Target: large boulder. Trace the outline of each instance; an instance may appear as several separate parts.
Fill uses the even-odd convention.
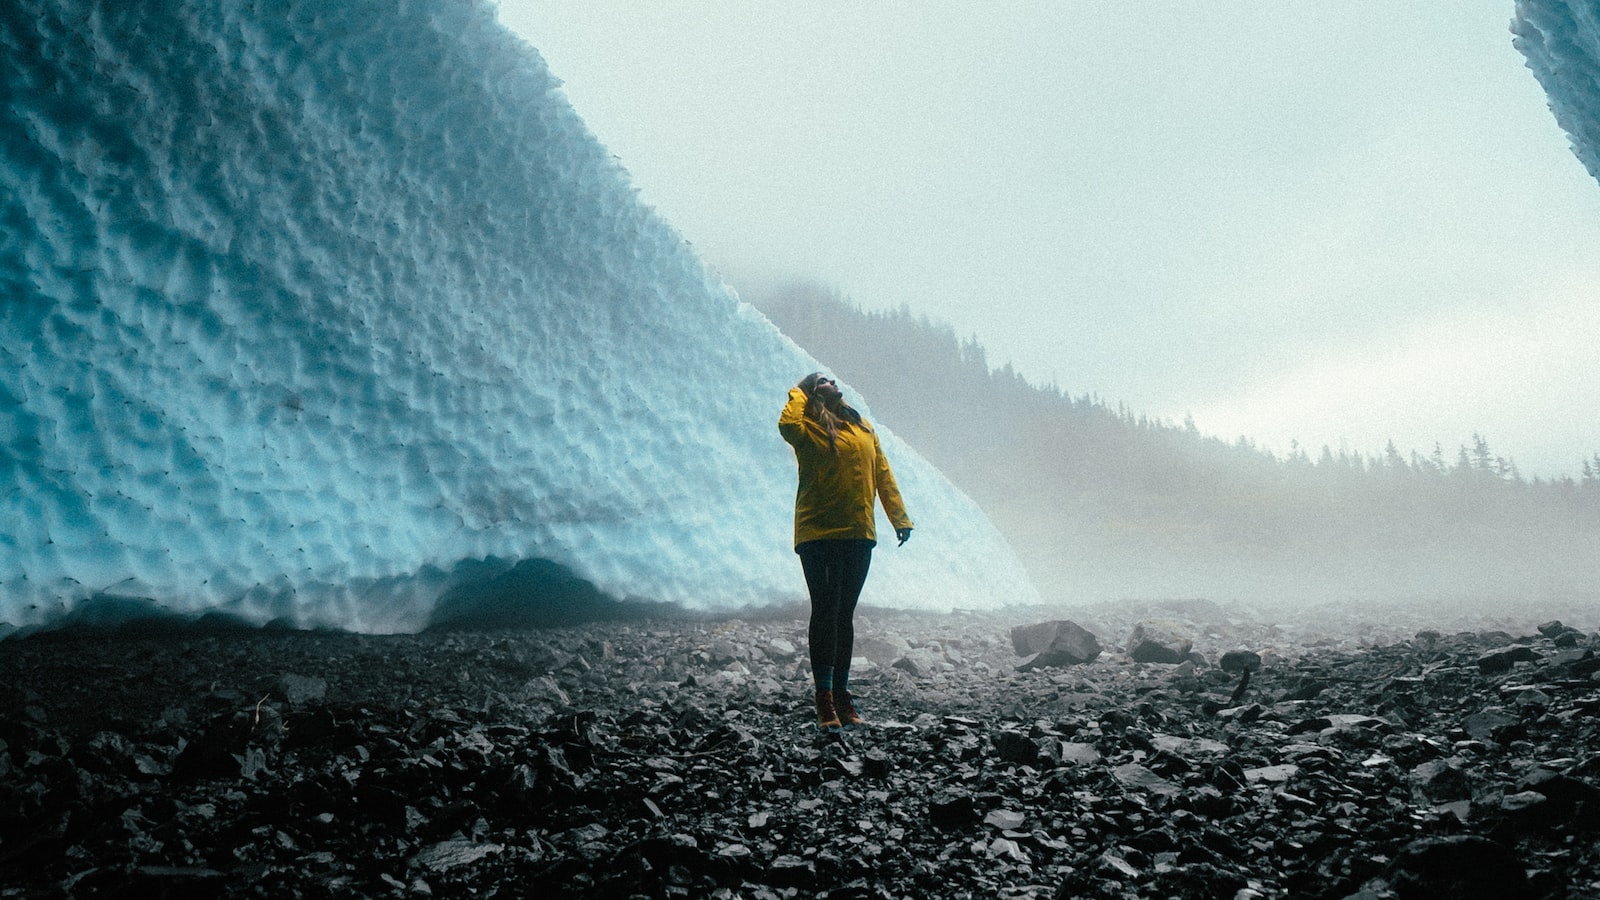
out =
[[[1439,900],[1497,900],[1504,898],[1528,896],[1528,886],[1523,864],[1512,850],[1487,838],[1475,835],[1449,835],[1417,839],[1402,848],[1391,865],[1390,882],[1395,895],[1404,900]]]
[[[1098,639],[1093,633],[1069,620],[1054,620],[1031,625],[1014,627],[1011,631],[1012,646],[1018,655],[1026,657],[1016,668],[1020,671],[1027,671],[1034,668],[1079,665],[1091,662],[1099,656],[1101,649]]]
[[[1136,622],[1127,645],[1127,653],[1134,662],[1180,664],[1188,659],[1194,643],[1184,626],[1167,620],[1152,620]]]

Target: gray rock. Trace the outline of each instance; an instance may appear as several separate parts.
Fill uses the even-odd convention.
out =
[[[892,668],[904,671],[916,678],[927,677],[939,669],[944,662],[942,655],[930,648],[923,647],[910,650],[892,663]]]
[[[1526,875],[1522,864],[1511,850],[1489,839],[1474,835],[1455,835],[1420,839],[1405,846],[1396,857],[1391,867],[1390,882],[1400,900],[1416,900],[1446,898],[1453,900],[1502,900],[1506,898],[1528,896]]]
[[[1155,734],[1152,739],[1152,743],[1157,749],[1180,756],[1213,756],[1227,753],[1229,749],[1227,745],[1218,741],[1202,737],[1186,737],[1163,734]]]
[[[1301,770],[1299,766],[1292,764],[1279,764],[1245,769],[1244,774],[1248,782],[1252,783],[1283,784],[1296,777]]]
[[[101,731],[92,736],[77,748],[72,759],[81,767],[96,774],[117,773],[130,773],[135,770],[135,746],[129,739],[117,732]]]
[[[1108,852],[1101,855],[1096,861],[1096,869],[1108,877],[1117,880],[1135,881],[1141,877],[1141,872],[1124,858],[1113,853]]]
[[[555,679],[549,676],[538,676],[525,683],[522,688],[522,699],[532,701],[562,706],[568,706],[571,702],[570,697]]]
[[[886,753],[878,749],[867,751],[862,760],[864,774],[869,777],[881,779],[889,776],[894,767],[893,759]]]
[[[816,866],[814,862],[795,855],[780,855],[768,865],[767,870],[772,883],[781,886],[805,887],[814,883],[816,879]]]
[[[1023,672],[1035,668],[1079,665],[1094,661],[1101,652],[1100,644],[1093,633],[1068,620],[1055,620],[1027,626],[1018,626],[1011,630],[1012,645],[1018,655],[1028,657],[1016,667]]]
[[[327,682],[320,677],[285,674],[280,679],[280,688],[291,707],[300,707],[311,701],[320,701],[326,698]]]
[[[984,824],[1005,831],[1019,830],[1027,819],[1023,812],[1009,809],[997,809],[989,812],[984,819]]]
[[[1182,793],[1176,784],[1160,776],[1150,769],[1136,763],[1128,763],[1115,767],[1112,771],[1113,776],[1125,786],[1163,796],[1174,797]]]
[[[956,790],[943,792],[930,801],[928,811],[929,820],[936,828],[958,828],[978,821],[979,816],[976,804],[970,793]]]
[[[773,638],[764,649],[769,658],[777,662],[790,662],[799,657],[799,651],[793,643],[783,638]],[[858,641],[858,649],[861,642]]]
[[[1127,644],[1127,653],[1133,661],[1143,663],[1176,664],[1184,662],[1193,648],[1193,640],[1185,634],[1185,629],[1179,624],[1163,620],[1147,620],[1135,624]]]
[[[889,666],[912,650],[911,644],[901,637],[866,636],[856,638],[854,649],[855,655],[865,657],[878,665]]]
[[[1039,745],[1031,738],[1016,731],[1002,730],[993,733],[990,738],[997,754],[1002,761],[1026,765],[1032,765],[1037,761],[1041,751]]]
[[[1470,786],[1464,772],[1448,761],[1442,760],[1432,760],[1418,765],[1411,770],[1410,777],[1413,796],[1420,802],[1440,804],[1471,798]]]
[[[1507,814],[1521,818],[1532,818],[1550,804],[1546,796],[1536,791],[1529,790],[1504,795],[1500,802],[1501,809]]]
[[[1552,803],[1552,814],[1565,818],[1580,808],[1592,814],[1600,811],[1600,788],[1587,780],[1540,767],[1518,781],[1515,788],[1519,792],[1533,791],[1547,798]]]
[[[411,862],[413,866],[437,872],[443,872],[473,863],[486,857],[501,854],[505,850],[502,845],[463,839],[454,839],[433,844],[418,852]],[[602,828],[602,833],[595,840],[605,837]]]
[[[1219,662],[1219,667],[1225,672],[1234,674],[1255,672],[1260,670],[1262,663],[1261,656],[1255,652],[1244,650],[1234,650],[1223,654]]]
[[[1488,707],[1463,718],[1461,726],[1472,738],[1482,741],[1498,740],[1498,736],[1505,729],[1520,724],[1520,718],[1498,707]]]
[[[1047,739],[1042,742],[1041,750],[1055,765],[1081,765],[1092,764],[1100,761],[1102,755],[1093,743],[1062,741],[1058,739]]]
[[[715,666],[726,666],[734,662],[743,662],[751,659],[751,652],[749,647],[737,641],[726,638],[719,638],[711,642],[704,652],[710,663]]]
[[[1477,665],[1481,673],[1496,674],[1510,671],[1517,662],[1533,662],[1542,658],[1541,654],[1526,645],[1510,645],[1485,652],[1478,657]]]

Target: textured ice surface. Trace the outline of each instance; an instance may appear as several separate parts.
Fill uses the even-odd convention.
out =
[[[1557,123],[1569,134],[1574,152],[1593,176],[1600,180],[1600,7],[1590,0],[1518,0],[1512,27],[1515,45],[1526,57],[1528,65],[1546,92]]]
[[[584,126],[533,49],[501,28],[482,0],[331,0],[316,2],[9,0],[0,7],[0,619],[18,627],[59,621],[97,597],[150,598],[176,614],[220,611],[249,620],[391,632],[427,626],[438,608],[604,596],[727,611],[803,598],[801,571],[790,547],[795,463],[775,424],[788,387],[818,365],[706,271],[691,249],[637,197],[624,172]],[[887,429],[882,436],[919,530],[906,548],[881,545],[863,602],[936,609],[1036,600],[1014,555],[979,510]]]

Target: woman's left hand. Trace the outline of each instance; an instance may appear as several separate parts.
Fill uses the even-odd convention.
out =
[[[912,534],[912,528],[896,528],[896,535],[898,539],[898,545],[903,546]]]

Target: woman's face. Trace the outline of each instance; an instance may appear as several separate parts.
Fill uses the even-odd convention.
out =
[[[831,378],[821,375],[816,381],[813,388],[813,393],[818,397],[826,401],[840,399],[842,395],[837,383]]]

